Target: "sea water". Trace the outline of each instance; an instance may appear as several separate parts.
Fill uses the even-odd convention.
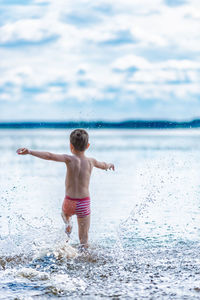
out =
[[[89,235],[90,249],[85,253],[78,252],[77,224],[74,216],[72,237],[68,243],[64,231],[64,226],[61,216],[61,208],[64,195],[65,164],[51,161],[46,161],[30,156],[18,156],[15,151],[19,146],[58,153],[69,153],[69,130],[36,130],[0,130],[0,190],[1,194],[0,211],[0,299],[44,299],[61,297],[68,299],[200,299],[200,260],[199,256],[200,240],[200,130],[89,130],[90,145],[87,155],[103,161],[115,163],[116,172],[94,169],[91,180],[91,226]]]

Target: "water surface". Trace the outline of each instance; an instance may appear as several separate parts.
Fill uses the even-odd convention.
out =
[[[112,162],[117,166],[115,173],[94,169],[91,180],[91,188],[92,210],[90,236],[90,248],[88,253],[80,253],[73,259],[66,257],[66,252],[62,250],[66,243],[63,224],[60,214],[64,193],[65,164],[41,160],[30,156],[18,156],[14,153],[18,147],[24,146],[33,149],[44,150],[60,153],[69,153],[69,130],[0,130],[0,147],[1,152],[0,163],[1,194],[0,213],[0,291],[1,299],[42,299],[62,297],[72,299],[200,299],[200,262],[199,258],[200,238],[199,222],[200,218],[200,191],[199,187],[200,169],[200,130],[89,130],[91,147],[87,153],[101,161]],[[70,243],[74,248],[78,248],[77,227],[75,217],[73,223],[73,231]]]

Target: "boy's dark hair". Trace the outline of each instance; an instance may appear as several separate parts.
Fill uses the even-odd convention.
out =
[[[74,147],[75,149],[79,151],[83,151],[87,148],[89,137],[88,133],[83,129],[76,129],[72,131],[70,135],[70,142]]]

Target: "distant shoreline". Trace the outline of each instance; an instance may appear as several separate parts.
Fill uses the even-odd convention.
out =
[[[154,121],[154,120],[150,121],[144,120],[130,120],[117,122],[103,121],[74,121],[64,122],[44,121],[38,122],[40,121],[35,121],[31,122],[25,121],[19,122],[21,121],[11,122],[0,122],[0,129],[36,129],[40,128],[53,129],[71,129],[76,128],[99,129],[160,129],[183,128],[200,128],[200,119],[189,121],[167,121],[163,120],[159,121],[159,120]]]

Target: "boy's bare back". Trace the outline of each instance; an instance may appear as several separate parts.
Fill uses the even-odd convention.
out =
[[[66,155],[66,159],[67,171],[65,182],[65,187],[66,195],[67,195],[73,198],[81,198],[88,197],[89,195],[89,187],[90,179],[93,167],[97,167],[98,168],[107,170],[108,169],[113,169],[114,171],[114,166],[111,164],[107,164],[104,162],[98,162],[96,159],[87,157],[83,154],[77,154],[75,155]]]
[[[88,197],[89,195],[89,186],[92,169],[93,168],[92,159],[90,159],[84,156],[85,155],[81,156],[73,155],[74,156],[69,156],[67,163],[66,161],[67,168],[67,172],[65,182],[65,187],[66,195],[67,195],[73,198],[81,198]]]

